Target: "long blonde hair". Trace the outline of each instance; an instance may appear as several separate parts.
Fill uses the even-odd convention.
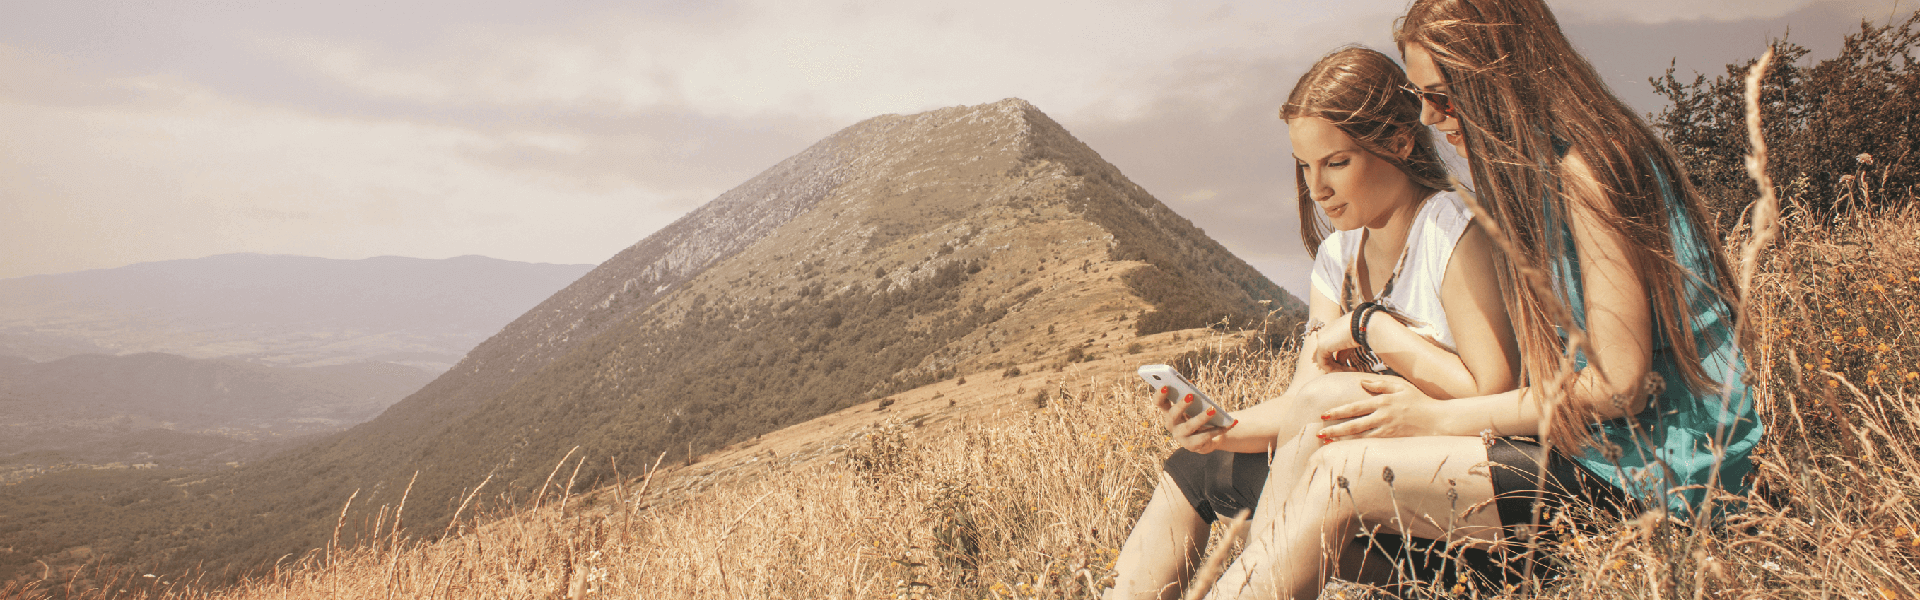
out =
[[[1729,307],[1739,305],[1725,253],[1677,156],[1635,113],[1609,91],[1590,64],[1573,49],[1548,7],[1541,0],[1416,0],[1397,28],[1396,40],[1402,50],[1417,43],[1430,53],[1454,96],[1453,111],[1462,124],[1477,196],[1517,254],[1500,264],[1504,292],[1523,356],[1526,386],[1545,386],[1554,380],[1566,348],[1548,315],[1548,303],[1562,301],[1533,286],[1521,284],[1516,272],[1523,267],[1550,268],[1569,246],[1560,226],[1569,214],[1556,169],[1568,148],[1579,152],[1603,190],[1602,198],[1583,200],[1583,207],[1602,217],[1603,224],[1630,241],[1630,262],[1647,289],[1657,332],[1669,343],[1684,383],[1697,393],[1720,390],[1706,369],[1694,333],[1689,294],[1714,294]],[[1671,219],[1683,214],[1711,260],[1711,273],[1694,274],[1677,261]],[[1564,440],[1587,443],[1591,415],[1563,402],[1553,432]],[[1663,184],[1674,192],[1677,206],[1663,199]]]
[[[1286,122],[1305,117],[1319,117],[1328,120],[1362,149],[1399,169],[1421,190],[1421,198],[1451,188],[1428,128],[1420,122],[1420,100],[1400,88],[1411,85],[1402,69],[1387,55],[1361,46],[1345,46],[1321,58],[1299,79],[1279,113]],[[1320,244],[1334,228],[1313,200],[1303,171],[1296,165],[1297,196],[1302,240],[1310,255],[1316,255]],[[1399,150],[1411,146],[1403,160]]]

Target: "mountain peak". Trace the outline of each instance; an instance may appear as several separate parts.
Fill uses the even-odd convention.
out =
[[[827,137],[615,255],[484,342],[446,374],[375,419],[339,436],[239,470],[223,484],[294,514],[319,514],[358,488],[360,503],[389,503],[412,482],[413,498],[457,498],[482,481],[511,498],[535,488],[563,455],[587,456],[575,476],[582,487],[612,476],[611,465],[650,464],[664,453],[681,458],[874,399],[966,375],[1040,369],[1131,350],[1141,338],[1169,330],[1268,320],[1268,307],[1297,311],[1301,304],[1162,204],[1030,103],[1013,97],[999,102],[867,119]],[[409,522],[437,528],[458,503],[409,503]],[[260,538],[275,549],[317,542],[330,523]]]

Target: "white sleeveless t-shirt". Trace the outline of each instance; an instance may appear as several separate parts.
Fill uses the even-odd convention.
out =
[[[1431,196],[1419,210],[1409,231],[1403,263],[1386,296],[1376,301],[1397,312],[1416,333],[1433,340],[1448,351],[1455,351],[1454,340],[1442,306],[1440,290],[1451,255],[1460,237],[1471,223],[1472,213],[1456,193],[1443,191]],[[1320,244],[1311,276],[1311,284],[1315,291],[1337,303],[1342,300],[1348,279],[1346,274],[1359,253],[1364,229],[1333,232]]]

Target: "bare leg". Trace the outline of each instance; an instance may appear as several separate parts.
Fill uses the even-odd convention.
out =
[[[1117,579],[1114,588],[1106,595],[1107,600],[1179,599],[1207,540],[1208,526],[1165,472],[1161,472],[1155,492],[1126,541],[1116,562]]]
[[[1153,496],[1123,547],[1115,567],[1120,576],[1108,598],[1179,598],[1205,544],[1206,526],[1164,471]],[[1269,400],[1256,409],[1261,415],[1257,419],[1279,432],[1279,444],[1272,449],[1270,472],[1258,506],[1275,506],[1275,480],[1293,481],[1299,478],[1309,458],[1321,445],[1316,435],[1324,422],[1318,417],[1324,411],[1370,396],[1358,384],[1366,376],[1356,373],[1336,373],[1319,376],[1294,394]],[[1262,513],[1256,509],[1255,527],[1260,526]],[[1281,495],[1293,486],[1278,485]]]
[[[1215,586],[1215,597],[1314,599],[1362,527],[1432,539],[1490,545],[1501,538],[1498,513],[1490,505],[1467,511],[1493,496],[1493,488],[1487,475],[1485,447],[1477,437],[1391,438],[1350,440],[1328,445],[1312,453],[1305,475],[1284,491],[1271,478],[1260,505],[1282,509],[1258,511],[1248,548]]]

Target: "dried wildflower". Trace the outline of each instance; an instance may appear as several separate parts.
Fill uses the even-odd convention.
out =
[[[1870,166],[1874,164],[1874,157],[1869,153],[1862,153],[1855,156],[1856,162],[1862,165]]]

